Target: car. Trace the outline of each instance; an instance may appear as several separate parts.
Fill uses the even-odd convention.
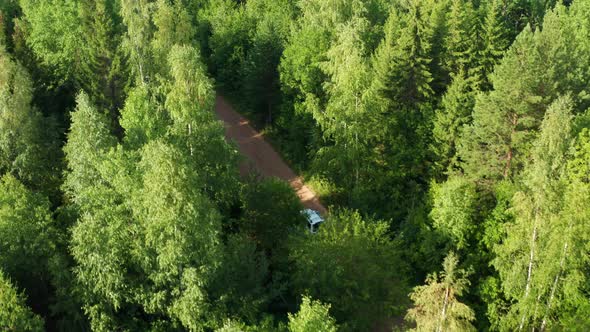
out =
[[[320,224],[324,222],[324,220],[318,211],[311,209],[308,208],[301,211],[301,212],[306,218],[308,222],[308,228],[311,234],[312,233],[316,233],[320,225]]]

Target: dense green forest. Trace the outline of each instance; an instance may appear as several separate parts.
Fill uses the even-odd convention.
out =
[[[0,330],[5,331],[435,331],[590,330],[590,0],[0,0]],[[222,95],[256,125],[329,207],[329,214],[315,235],[306,230],[302,204],[287,182],[255,176],[239,176],[241,157],[213,112],[217,95]]]

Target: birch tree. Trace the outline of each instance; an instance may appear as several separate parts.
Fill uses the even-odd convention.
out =
[[[541,133],[536,141],[532,156],[532,161],[527,168],[523,191],[516,193],[513,199],[515,221],[506,225],[506,237],[496,249],[497,256],[493,263],[499,272],[504,292],[513,302],[507,314],[503,319],[503,324],[506,328],[522,330],[526,327],[538,328],[542,326],[543,314],[543,302],[551,302],[552,284],[550,280],[555,278],[558,272],[548,272],[556,269],[560,271],[561,261],[567,251],[550,258],[556,241],[567,249],[567,244],[552,237],[566,235],[561,233],[554,233],[556,224],[560,224],[564,221],[559,216],[563,204],[562,197],[564,190],[564,175],[566,163],[566,155],[571,141],[571,99],[563,96],[550,107],[541,126]],[[568,226],[561,231],[568,232]]]

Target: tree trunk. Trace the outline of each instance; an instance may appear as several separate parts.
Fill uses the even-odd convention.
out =
[[[523,299],[523,300],[527,298],[529,294],[531,286],[531,279],[532,275],[533,263],[535,255],[535,247],[537,235],[537,226],[538,212],[536,212],[535,215],[532,235],[531,238],[531,242],[529,259],[527,277],[525,289],[525,293]],[[527,314],[523,314],[519,326],[519,331],[521,331],[524,326],[524,322]]]
[[[446,313],[448,302],[448,301],[450,290],[449,286],[448,285],[445,289],[445,297],[441,314],[441,319],[439,322],[436,332],[442,332],[443,325],[445,320],[446,320]]]
[[[513,151],[511,144],[510,143],[508,150],[508,152],[506,158],[506,162],[503,174],[503,177],[506,179],[509,175],[514,152]],[[517,115],[513,115],[511,122],[512,126],[510,140],[511,143],[512,141],[512,136],[515,134],[516,128],[518,124],[518,117]]]
[[[558,272],[554,280],[551,291],[550,296],[547,303],[547,309],[541,325],[540,331],[543,332],[546,327],[548,317],[555,294],[558,284],[559,280],[564,269],[566,256],[567,256],[568,242],[566,241],[563,248],[562,255],[560,261],[560,267]],[[571,229],[571,223],[569,227]]]

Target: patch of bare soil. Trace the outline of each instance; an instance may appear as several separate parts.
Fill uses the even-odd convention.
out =
[[[240,171],[243,176],[255,171],[265,177],[275,177],[288,182],[295,191],[305,207],[316,210],[325,215],[327,211],[313,191],[303,183],[301,177],[297,176],[289,166],[284,162],[280,156],[265,139],[263,135],[255,130],[249,123],[249,121],[233,110],[230,104],[222,96],[217,96],[216,101],[215,110],[218,118],[224,122],[226,133],[226,137],[236,142],[239,152],[247,159],[240,166]]]

